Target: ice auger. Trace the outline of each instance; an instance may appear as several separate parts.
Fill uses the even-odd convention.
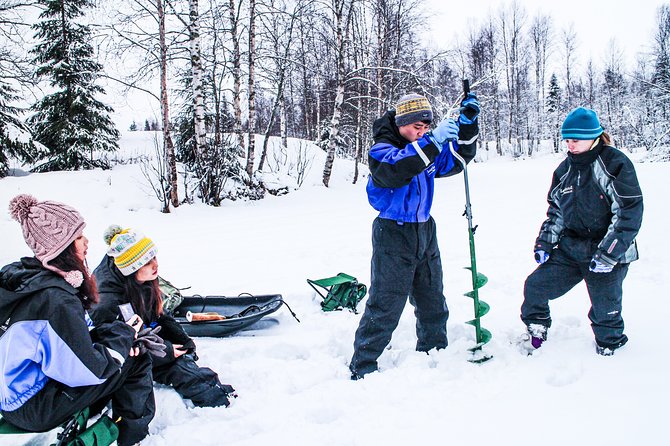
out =
[[[452,154],[459,162],[462,166],[465,185],[465,195],[466,201],[465,210],[463,215],[467,218],[468,226],[470,257],[470,266],[465,268],[471,270],[473,290],[463,294],[473,299],[474,305],[474,318],[466,323],[475,327],[476,341],[476,345],[468,350],[474,354],[470,361],[476,363],[482,363],[492,358],[492,355],[483,352],[482,347],[491,340],[492,335],[490,331],[481,327],[480,318],[489,312],[490,307],[486,302],[479,300],[478,289],[484,286],[488,280],[485,275],[477,271],[474,236],[477,226],[473,226],[473,222],[470,198],[467,165],[466,161],[456,152],[453,142],[450,145],[450,150]],[[463,87],[464,99],[470,91],[469,82],[467,79],[463,81]]]

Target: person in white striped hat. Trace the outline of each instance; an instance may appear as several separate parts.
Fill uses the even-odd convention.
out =
[[[232,386],[220,383],[217,373],[206,367],[200,367],[197,363],[196,345],[174,318],[163,306],[163,296],[158,283],[158,271],[157,248],[153,241],[137,230],[112,224],[105,232],[103,237],[108,246],[107,254],[93,272],[97,283],[99,295],[99,304],[92,309],[92,318],[97,324],[126,318],[124,311],[130,305],[132,311],[141,317],[145,324],[144,329],[159,329],[166,347],[164,356],[152,355],[154,381],[172,387],[183,397],[192,401],[195,406],[204,407],[229,406],[231,398],[237,396]]]

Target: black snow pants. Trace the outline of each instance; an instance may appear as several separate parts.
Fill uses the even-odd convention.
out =
[[[43,389],[14,411],[3,411],[2,415],[8,422],[27,431],[42,432],[50,430],[60,425],[71,416],[84,408],[94,405],[98,407],[104,406],[111,398],[114,420],[118,419],[119,435],[117,442],[119,446],[134,445],[148,435],[148,426],[155,413],[155,405],[151,370],[152,364],[149,355],[142,355],[135,357],[128,357],[119,373],[115,374],[99,385],[71,387],[54,380],[49,380]]]
[[[622,284],[628,270],[629,264],[617,264],[610,273],[597,273],[589,271],[591,256],[597,247],[598,241],[584,239],[564,238],[557,248],[553,250],[548,261],[540,266],[527,278],[524,288],[524,301],[521,308],[521,319],[527,325],[532,323],[543,325],[548,328],[551,324],[549,301],[562,296],[584,279],[592,306],[588,314],[597,344],[602,347],[614,349],[626,343],[628,339],[624,333],[624,322],[621,314],[622,308]]]
[[[172,386],[183,398],[190,399],[195,406],[206,407],[228,406],[234,390],[230,385],[225,385],[220,382],[217,374],[209,368],[198,366],[191,354],[185,354],[168,364],[154,367],[153,372],[154,380],[159,383]]]
[[[390,341],[408,299],[415,308],[417,341],[416,351],[428,351],[434,348],[444,348],[448,345],[446,324],[449,314],[443,291],[443,274],[436,234],[435,222],[431,217],[427,222],[400,224],[392,220],[378,218],[373,222],[372,241],[373,251],[371,265],[371,284],[369,297],[354,340],[354,353],[349,367],[354,375],[363,376],[377,369],[377,360]]]

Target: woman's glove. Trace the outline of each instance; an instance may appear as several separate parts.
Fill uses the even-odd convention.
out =
[[[617,261],[605,255],[598,250],[593,256],[589,266],[589,271],[597,273],[607,273],[611,272],[617,263]]]
[[[148,353],[162,358],[166,356],[166,351],[165,353],[166,346],[163,339],[156,334],[162,329],[158,326],[154,328],[146,328],[139,331],[137,337],[133,343],[133,347],[139,348],[139,353],[141,354]]]
[[[546,251],[542,250],[536,250],[534,254],[535,259],[538,264],[543,264],[549,259],[550,255]]]
[[[600,260],[593,258],[588,269],[592,272],[599,273],[608,273],[612,271],[615,265],[613,264],[604,263]]]

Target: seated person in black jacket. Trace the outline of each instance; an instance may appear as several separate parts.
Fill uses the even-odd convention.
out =
[[[119,305],[130,303],[134,312],[140,316],[147,327],[161,326],[160,336],[165,340],[167,356],[163,357],[152,356],[154,381],[171,386],[183,397],[191,400],[195,406],[206,407],[228,406],[230,402],[229,397],[236,396],[232,387],[221,383],[216,373],[209,368],[197,366],[196,345],[175,319],[163,311],[162,296],[158,283],[158,266],[156,246],[151,240],[140,233],[131,229],[123,229],[119,226],[113,224],[105,231],[104,239],[109,247],[106,255],[93,273],[96,279],[100,298],[100,303],[93,308],[92,317],[95,322],[123,319]]]

